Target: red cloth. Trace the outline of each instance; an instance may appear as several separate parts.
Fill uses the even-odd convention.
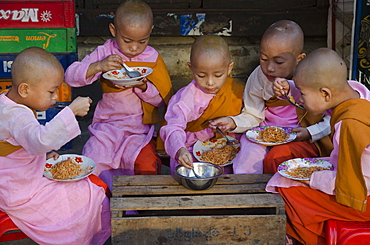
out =
[[[287,144],[278,145],[273,147],[266,155],[263,162],[264,165],[263,170],[263,174],[272,174],[277,172],[277,167],[283,162],[291,159],[298,158],[307,158],[316,157],[320,156],[320,153],[316,146],[308,141],[303,141],[299,142],[291,142]]]
[[[109,189],[107,184],[104,182],[97,176],[93,174],[89,175],[88,177],[92,183],[101,187],[104,188],[105,192],[108,197],[111,197],[111,193]]]
[[[134,171],[135,175],[154,175],[161,174],[161,161],[156,152],[156,142],[152,139],[140,152],[134,163]]]
[[[285,201],[285,206],[286,214],[288,218],[287,223],[287,228],[286,232],[300,242],[307,245],[325,245],[324,225],[325,221],[331,219],[345,221],[370,221],[370,208],[367,208],[365,213],[343,205],[336,202],[335,196],[329,195],[317,190],[312,189],[308,187],[291,187],[289,188],[276,188]],[[367,200],[367,206],[370,206],[370,198],[368,195]]]

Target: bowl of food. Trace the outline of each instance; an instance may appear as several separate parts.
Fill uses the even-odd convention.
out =
[[[223,174],[223,168],[220,166],[205,162],[194,162],[193,165],[194,171],[201,177],[199,178],[195,176],[192,170],[180,165],[176,167],[176,172],[180,179],[180,184],[189,189],[194,190],[205,190],[210,188],[214,186],[217,181],[218,177]]]
[[[132,78],[125,72],[125,69],[115,70],[113,70],[106,72],[102,75],[105,79],[109,80],[115,84],[122,86],[126,86],[133,85],[140,83],[143,78],[149,75],[153,72],[153,69],[148,67],[130,67],[135,71],[136,71],[140,72],[141,76]]]

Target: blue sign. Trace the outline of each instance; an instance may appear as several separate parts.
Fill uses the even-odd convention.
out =
[[[351,79],[356,80],[366,85],[370,90],[370,0],[356,0],[355,22],[355,26],[353,34],[353,56],[351,74]]]

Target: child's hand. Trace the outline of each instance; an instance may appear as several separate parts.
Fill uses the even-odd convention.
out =
[[[275,95],[279,97],[280,96],[284,96],[285,94],[286,93],[287,95],[290,89],[290,86],[286,79],[280,78],[276,78],[274,82],[273,83],[273,90]],[[285,90],[285,93],[284,92]]]
[[[90,105],[92,102],[92,100],[88,97],[77,97],[69,106],[73,113],[78,116],[84,116],[88,113],[90,106]]]
[[[308,129],[303,127],[300,127],[292,129],[292,132],[297,132],[297,135],[294,141],[305,141],[311,139],[311,136],[308,130],[306,130]]]
[[[143,91],[144,92],[145,92],[147,88],[147,84],[146,84],[148,80],[146,78],[142,78],[142,81],[141,79],[140,83],[132,85],[123,86],[115,84],[115,87],[122,89],[128,89],[133,87],[137,87]]]
[[[214,130],[216,130],[216,126],[218,126],[223,132],[227,132],[236,128],[236,125],[233,119],[229,117],[219,117],[221,118],[214,119],[210,121],[209,122],[209,127]]]
[[[54,158],[52,159],[57,160],[58,159],[60,155],[56,152],[52,151],[53,152],[47,153],[46,158],[47,159]]]
[[[122,69],[122,65],[121,65],[123,62],[122,58],[118,55],[110,55],[104,59],[99,61],[99,63],[100,71],[105,72],[112,70],[121,69]]]
[[[178,163],[182,165],[187,168],[192,169],[193,167],[193,160],[192,156],[186,148],[183,147],[179,149],[177,153],[178,161]]]

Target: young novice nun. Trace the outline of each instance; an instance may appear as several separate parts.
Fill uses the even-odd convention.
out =
[[[186,86],[180,89],[170,100],[165,117],[167,124],[161,128],[160,133],[161,137],[164,141],[165,150],[170,157],[171,174],[176,174],[175,169],[178,163],[188,168],[192,168],[192,164],[195,159],[192,153],[192,149],[197,140],[205,141],[215,137],[214,131],[208,127],[209,121],[219,117],[236,115],[240,113],[242,102],[243,85],[238,83],[228,76],[232,69],[234,64],[231,60],[227,43],[222,37],[211,35],[197,37],[191,48],[190,61],[188,65],[193,75],[194,80]]]
[[[26,235],[39,244],[72,244],[103,244],[110,237],[110,220],[109,201],[105,194],[104,188],[94,184],[87,178],[72,182],[61,182],[50,180],[43,176],[46,159],[51,157],[58,158],[58,153],[45,154],[60,147],[81,133],[75,115],[82,116],[86,115],[89,109],[91,100],[87,98],[78,97],[45,125],[40,125],[35,116],[35,110],[45,111],[56,103],[57,96],[56,91],[64,79],[64,70],[59,61],[50,53],[40,48],[33,47],[24,50],[16,58],[12,66],[12,87],[0,95],[0,209],[8,214],[11,219]]]
[[[93,159],[97,164],[97,173],[111,188],[113,175],[149,175],[161,173],[161,163],[156,153],[156,145],[153,139],[155,132],[155,125],[159,122],[158,107],[164,107],[172,94],[172,86],[166,66],[158,52],[148,44],[153,25],[153,16],[150,8],[145,2],[135,0],[122,3],[117,9],[114,20],[109,26],[111,33],[115,40],[109,40],[104,44],[96,48],[91,54],[86,56],[81,62],[75,62],[69,66],[66,72],[66,82],[73,87],[78,87],[88,85],[100,78],[103,93],[102,98],[97,105],[92,123],[89,127],[90,137],[83,149],[83,154]],[[136,85],[123,87],[117,86],[101,77],[102,73],[115,69],[121,69],[123,62],[132,67],[137,66],[153,68],[153,73]]]
[[[244,108],[239,115],[220,118],[215,120],[211,123],[211,127],[218,126],[226,131],[242,133],[251,128],[258,126],[274,126],[293,127],[293,131],[297,133],[295,141],[291,143],[269,147],[248,141],[244,133],[241,139],[241,149],[234,161],[233,168],[235,174],[262,173],[275,173],[279,164],[292,158],[305,157],[328,156],[332,148],[331,142],[328,137],[323,137],[330,133],[329,117],[323,117],[323,115],[312,115],[305,110],[299,109],[288,103],[287,101],[278,99],[274,94],[272,87],[272,83],[278,78],[282,78],[291,79],[296,66],[306,55],[302,53],[304,44],[304,35],[299,25],[292,21],[286,20],[282,20],[272,24],[265,32],[261,40],[260,49],[260,65],[252,72],[247,81],[243,97]]]
[[[302,243],[312,245],[325,244],[324,221],[331,219],[345,221],[370,221],[370,188],[370,110],[370,93],[365,86],[355,81],[347,81],[347,68],[344,62],[335,51],[325,48],[321,48],[313,52],[298,64],[293,78],[295,85],[284,82],[275,83],[276,94],[281,95],[282,91],[297,90],[301,95],[301,101],[306,109],[315,114],[320,114],[324,112],[331,114],[331,125],[334,148],[329,158],[325,158],[335,167],[333,171],[327,170],[314,172],[310,180],[304,183],[283,177],[277,172],[268,183],[266,190],[273,192],[277,191],[284,197],[286,212],[288,217],[287,228],[287,233]]]

